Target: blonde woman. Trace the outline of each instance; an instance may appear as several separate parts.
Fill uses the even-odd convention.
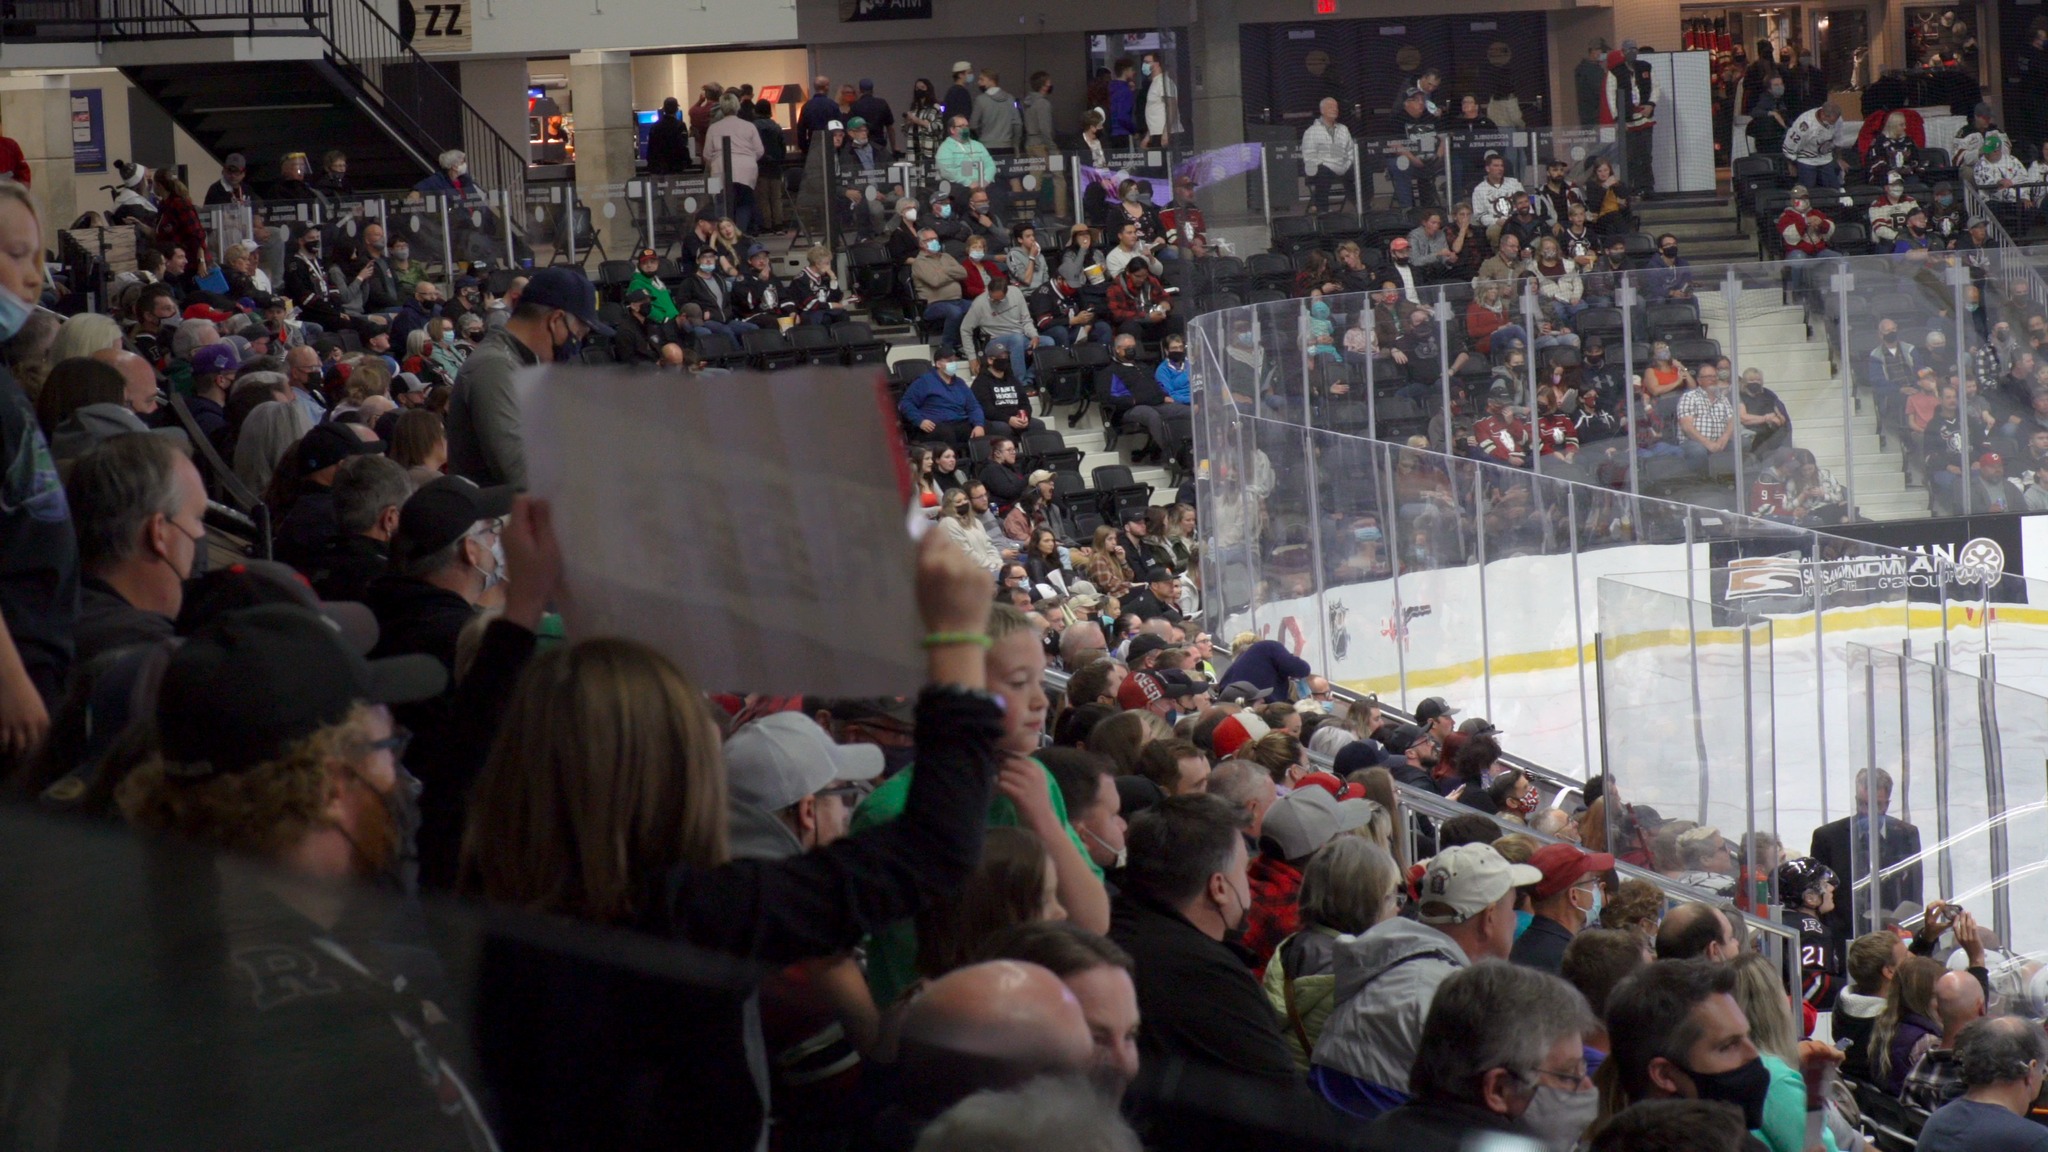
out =
[[[1729,963],[1736,976],[1735,998],[1749,1023],[1751,1038],[1770,1077],[1761,1126],[1757,1131],[1769,1152],[1805,1152],[1810,1146],[1806,1138],[1806,1093],[1801,1068],[1802,1056],[1792,999],[1788,994],[1774,962],[1757,953],[1745,951]],[[1823,1131],[1821,1146],[1832,1152],[1837,1146],[1832,1130]],[[1829,1109],[1829,1128],[1833,1129],[1837,1119]]]
[[[976,514],[964,489],[955,488],[946,493],[943,513],[939,518],[940,527],[969,557],[988,571],[992,577],[1002,566],[1002,559]]]
[[[121,347],[122,335],[118,322],[108,316],[97,313],[80,313],[64,320],[48,353],[47,360],[51,365],[76,357],[88,357],[103,350]]]

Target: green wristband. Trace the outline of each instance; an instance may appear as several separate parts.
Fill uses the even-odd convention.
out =
[[[960,645],[977,646],[986,649],[992,647],[993,641],[986,633],[970,632],[936,632],[925,635],[921,641],[921,646],[927,650],[942,647]]]

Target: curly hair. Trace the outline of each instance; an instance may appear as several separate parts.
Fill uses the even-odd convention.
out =
[[[158,754],[152,754],[133,770],[117,791],[117,802],[129,822],[137,827],[182,837],[231,851],[273,858],[301,842],[310,831],[323,824],[335,777],[342,767],[361,758],[372,741],[370,707],[358,704],[343,721],[320,729],[289,746],[280,756],[241,773],[218,773],[195,778],[182,776]]]

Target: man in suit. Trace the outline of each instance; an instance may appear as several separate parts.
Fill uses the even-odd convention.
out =
[[[1878,832],[1878,860],[1881,870],[1909,860],[1913,862],[1880,880],[1879,903],[1882,909],[1893,909],[1903,902],[1923,903],[1923,888],[1920,834],[1914,825],[1884,815],[1891,799],[1893,780],[1887,771],[1876,769],[1857,773],[1855,780],[1855,815],[1820,826],[1813,834],[1810,855],[1842,878],[1845,886],[1853,889],[1856,882],[1869,874],[1868,861],[1873,786],[1876,793],[1874,808],[1880,824]],[[1844,893],[1825,920],[1839,939],[1848,940],[1875,927],[1869,922],[1867,894]],[[1856,906],[1853,922],[1850,905]]]

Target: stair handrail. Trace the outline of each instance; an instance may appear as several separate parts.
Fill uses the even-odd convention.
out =
[[[527,161],[523,151],[514,148],[480,112],[366,0],[324,0],[325,13],[319,0],[307,0],[306,21],[320,34],[335,62],[378,100],[382,111],[403,121],[421,141],[433,144],[436,155],[428,160],[435,164],[440,152],[457,148],[467,155],[473,178],[485,192],[504,192],[515,215],[525,195]],[[416,103],[454,106],[460,116],[461,140],[442,142],[385,82],[381,71],[388,64],[406,64],[415,89]]]

